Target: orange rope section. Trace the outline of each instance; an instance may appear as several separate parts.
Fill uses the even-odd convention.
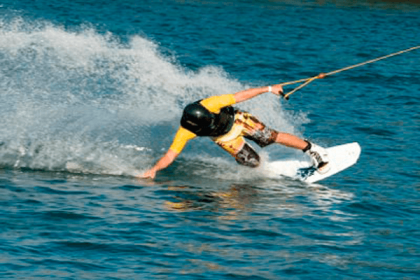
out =
[[[293,81],[287,82],[280,84],[283,86],[295,84],[300,83],[304,83],[299,86],[286,94],[283,94],[283,96],[286,100],[289,99],[289,96],[297,91],[302,88],[306,86],[310,83],[317,79],[320,79],[345,71],[358,67],[385,59],[402,54],[408,52],[415,50],[420,48],[420,44],[419,46],[414,47],[397,52],[384,56],[353,65],[336,70],[326,73],[321,73],[316,76],[308,78]]]

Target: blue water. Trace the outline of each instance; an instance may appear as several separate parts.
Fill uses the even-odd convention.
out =
[[[0,279],[420,279],[420,271],[420,49],[315,81],[293,95],[288,102],[267,94],[241,104],[241,108],[251,111],[273,128],[311,139],[325,147],[358,141],[363,149],[359,162],[349,169],[317,184],[310,185],[286,178],[267,178],[261,170],[252,170],[236,165],[235,161],[207,139],[193,140],[172,166],[159,173],[155,181],[137,180],[132,177],[151,166],[167,149],[178,126],[183,106],[191,101],[208,96],[314,76],[412,47],[420,45],[420,1],[252,1],[152,1],[67,1],[0,1]],[[264,161],[304,159],[302,153],[278,145],[260,151]]]

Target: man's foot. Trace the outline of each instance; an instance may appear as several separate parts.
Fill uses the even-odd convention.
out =
[[[322,174],[327,173],[330,169],[329,160],[327,150],[315,144],[305,140],[308,144],[308,145],[303,151],[310,157],[313,164],[315,168],[317,168],[318,172]]]

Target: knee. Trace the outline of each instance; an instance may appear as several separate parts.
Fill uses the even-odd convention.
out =
[[[277,141],[278,133],[278,132],[272,129],[270,129],[266,127],[265,127],[262,129],[258,130],[258,137],[256,137],[255,141],[259,146],[263,148],[276,142]]]
[[[260,164],[260,157],[252,147],[246,143],[239,153],[235,156],[236,161],[240,164],[246,166],[254,168],[258,167]]]

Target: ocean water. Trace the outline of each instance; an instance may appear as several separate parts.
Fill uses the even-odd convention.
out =
[[[359,162],[341,173],[315,184],[306,184],[286,177],[268,178],[261,169],[252,170],[241,166],[208,139],[193,139],[172,166],[160,172],[155,180],[137,180],[132,176],[152,166],[171,144],[183,107],[192,101],[212,95],[230,93],[251,87],[291,81],[331,71],[420,45],[420,1],[348,1],[190,0],[48,1],[0,0],[0,279],[420,279],[420,265],[420,49],[318,80],[292,95],[288,102],[268,93],[239,105],[253,113],[273,128],[307,138],[326,147],[352,142],[359,142],[363,150]],[[265,162],[307,160],[301,152],[274,145],[259,151]]]

